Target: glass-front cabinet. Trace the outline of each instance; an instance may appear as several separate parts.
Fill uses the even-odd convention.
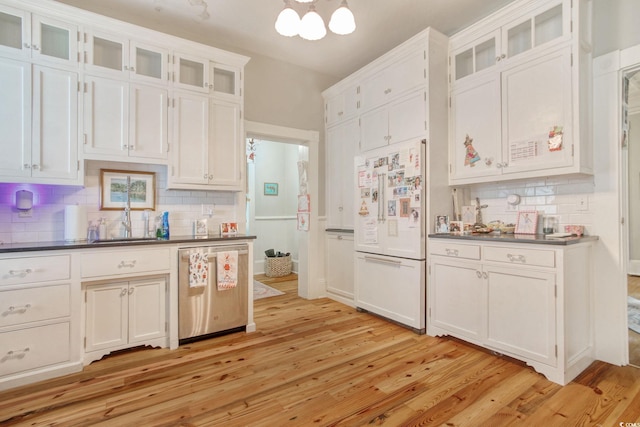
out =
[[[451,65],[453,82],[490,68],[497,64],[544,46],[546,48],[551,47],[551,43],[559,43],[569,40],[571,36],[571,0],[556,0],[526,12],[519,18],[493,32],[477,37],[471,42],[462,46],[455,47],[452,51],[452,61]]]
[[[210,80],[213,82],[213,90],[212,94],[215,96],[225,98],[236,99],[241,96],[240,89],[240,83],[241,75],[240,71],[237,67],[233,67],[217,63],[211,63],[210,67],[212,71],[212,76]]]
[[[145,81],[151,83],[157,83],[166,84],[169,77],[168,63],[169,51],[158,47],[125,38],[120,38],[114,35],[101,33],[92,33],[85,36],[85,65],[88,70],[94,73],[127,76],[132,80]]]
[[[76,25],[55,19],[34,14],[2,5],[0,9],[0,55],[17,58],[32,59],[53,64],[75,66],[78,62],[78,30]]]
[[[207,59],[180,53],[174,54],[174,71],[173,82],[174,86],[184,89],[206,93],[209,93],[212,85],[210,81],[209,68],[209,60]]]

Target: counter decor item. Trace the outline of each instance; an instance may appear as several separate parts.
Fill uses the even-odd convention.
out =
[[[206,219],[196,219],[194,222],[194,236],[197,237],[204,237],[208,236],[208,219],[204,218]]]
[[[128,200],[131,210],[155,210],[156,205],[155,192],[155,172],[148,172],[102,169],[100,171],[100,210],[121,210],[127,207]],[[130,184],[127,186],[127,178],[130,177]]]
[[[235,222],[224,222],[220,224],[220,234],[223,235],[233,235],[237,234],[238,228],[237,223]]]
[[[565,233],[569,233],[574,234],[579,237],[583,235],[584,233],[584,226],[582,225],[565,225],[564,229]]]
[[[515,234],[536,234],[537,229],[538,211],[519,211],[517,217],[516,225],[515,230]]]

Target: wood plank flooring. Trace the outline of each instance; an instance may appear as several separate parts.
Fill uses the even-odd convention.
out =
[[[174,351],[144,348],[120,352],[93,363],[82,372],[0,393],[0,425],[65,426],[353,426],[365,425],[400,426],[446,425],[451,426],[612,426],[640,421],[640,370],[632,367],[618,367],[596,362],[573,382],[564,387],[554,384],[520,363],[494,355],[456,340],[417,335],[403,328],[328,299],[306,300],[297,297],[297,277],[293,275],[277,279],[255,277],[286,294],[255,301],[255,319],[259,329],[254,333],[236,333],[182,346]]]

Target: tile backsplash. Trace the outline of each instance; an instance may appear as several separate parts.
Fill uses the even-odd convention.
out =
[[[589,176],[579,177],[551,177],[543,179],[529,180],[522,180],[497,183],[476,184],[465,189],[464,194],[469,198],[463,203],[470,203],[475,204],[475,198],[479,197],[481,205],[488,204],[487,208],[482,210],[482,218],[485,223],[497,220],[515,224],[518,210],[534,210],[539,212],[538,232],[542,232],[542,219],[546,215],[554,215],[558,220],[558,231],[564,231],[564,225],[583,225],[585,229],[585,234],[589,234],[593,224],[593,210],[594,178]],[[512,194],[518,194],[521,198],[520,204],[514,207],[508,206],[507,197]]]
[[[244,223],[244,212],[238,212],[236,204],[236,192],[209,191],[167,190],[167,166],[108,162],[86,161],[85,187],[71,186],[0,183],[0,242],[11,243],[60,241],[64,239],[64,210],[66,205],[76,204],[87,205],[88,220],[95,223],[101,218],[106,218],[108,237],[119,237],[123,231],[121,225],[122,211],[99,211],[100,186],[99,186],[100,168],[123,170],[156,172],[156,207],[154,215],[158,215],[164,211],[169,211],[170,231],[172,236],[185,236],[193,234],[193,220],[209,217],[203,215],[202,205],[214,207],[213,215],[209,220],[210,232],[217,234],[220,222],[234,221]],[[15,192],[22,189],[34,192],[34,206],[31,217],[22,218],[15,206]],[[142,211],[131,211],[132,236],[140,238],[143,234],[144,224]]]

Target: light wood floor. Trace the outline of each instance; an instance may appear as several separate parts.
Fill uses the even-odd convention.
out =
[[[238,333],[182,346],[178,350],[144,349],[123,352],[94,363],[80,373],[0,393],[0,425],[129,426],[350,426],[367,425],[402,426],[427,425],[468,426],[614,426],[640,421],[640,370],[630,367],[616,367],[598,361],[565,388],[552,383],[527,367],[454,340],[417,335],[403,328],[327,299],[307,301],[296,296],[297,281],[294,275],[280,280],[257,277],[262,281],[284,291],[285,295],[262,299],[255,302],[255,315],[258,331],[250,334]]]

